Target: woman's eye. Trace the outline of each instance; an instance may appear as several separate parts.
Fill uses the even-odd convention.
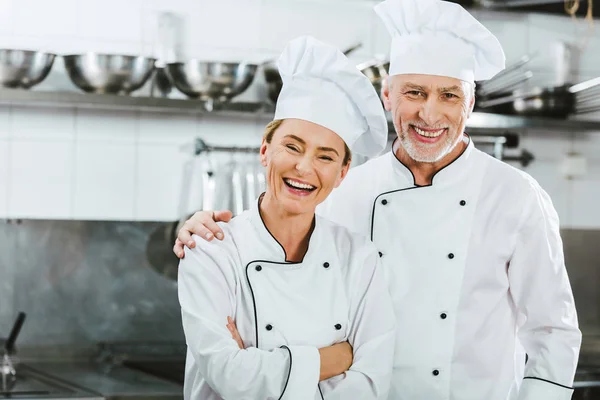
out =
[[[333,161],[333,159],[331,157],[327,156],[322,156],[321,159],[327,161]]]
[[[286,145],[287,148],[295,152],[298,152],[298,150],[295,146],[291,145]]]

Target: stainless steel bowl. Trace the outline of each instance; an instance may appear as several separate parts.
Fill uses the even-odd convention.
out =
[[[81,89],[87,92],[100,93],[130,93],[142,87],[150,77],[154,69],[155,59],[141,56],[112,55],[93,53],[84,53],[86,54],[64,56],[65,67],[72,82]]]
[[[56,56],[53,54],[35,51],[4,49],[0,49],[0,86],[11,88],[29,88],[39,83],[45,79],[50,71]]]
[[[378,94],[381,95],[383,80],[388,76],[389,66],[390,63],[388,61],[376,60],[373,60],[360,64],[356,67],[366,76],[367,76],[375,88]]]
[[[212,101],[225,102],[242,93],[248,88],[253,81],[258,66],[254,64],[244,63],[234,63],[206,62],[195,60],[191,60],[184,63],[173,63],[167,64],[166,70],[175,87],[190,98],[199,98],[205,101],[212,107]]]

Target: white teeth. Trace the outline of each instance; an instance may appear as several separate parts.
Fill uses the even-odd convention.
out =
[[[426,131],[422,130],[415,126],[413,126],[415,130],[419,135],[427,137],[434,138],[439,136],[443,133],[445,129],[441,129],[436,131]]]
[[[296,188],[308,190],[311,190],[315,188],[314,186],[297,182],[287,179],[285,179],[285,182],[289,185]]]

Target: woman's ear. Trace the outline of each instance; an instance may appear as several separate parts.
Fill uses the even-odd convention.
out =
[[[346,176],[348,172],[352,162],[351,158],[345,166],[344,165],[339,176],[334,186],[336,188],[340,185]]]
[[[264,138],[263,138],[260,149],[260,158],[261,166],[262,164],[265,168],[267,165],[267,154],[268,145],[269,145]]]

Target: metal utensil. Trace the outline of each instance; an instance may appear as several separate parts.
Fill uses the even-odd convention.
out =
[[[261,64],[263,69],[265,80],[267,84],[268,98],[274,103],[276,103],[283,84],[275,61],[271,60]],[[347,48],[343,51],[344,55],[348,56],[350,54],[361,47],[362,47],[362,43],[357,43]]]
[[[150,77],[154,68],[155,58],[138,56],[115,55],[92,53],[64,56],[65,67],[70,78],[75,85],[86,92],[103,93],[130,93],[142,87]]]
[[[10,354],[14,352],[16,340],[20,332],[24,322],[26,318],[26,314],[23,312],[19,312],[17,317],[14,323],[10,333],[4,345],[4,349],[6,353]]]
[[[41,82],[46,78],[50,71],[56,56],[55,54],[33,51],[4,49],[0,49],[0,85],[4,87],[13,88],[29,88]]]
[[[0,372],[2,383],[2,392],[7,392],[14,383],[16,379],[16,373],[11,356],[15,351],[15,346],[16,340],[20,332],[26,317],[25,312],[19,312],[17,318],[14,323],[10,333],[3,345],[2,358],[0,362]]]
[[[184,63],[169,63],[166,67],[167,72],[172,82],[177,89],[189,97],[194,98],[199,98],[206,102],[207,111],[211,111],[215,102],[226,102],[245,91],[253,81],[258,65],[243,62],[239,63],[205,62],[197,60],[191,60]]]

